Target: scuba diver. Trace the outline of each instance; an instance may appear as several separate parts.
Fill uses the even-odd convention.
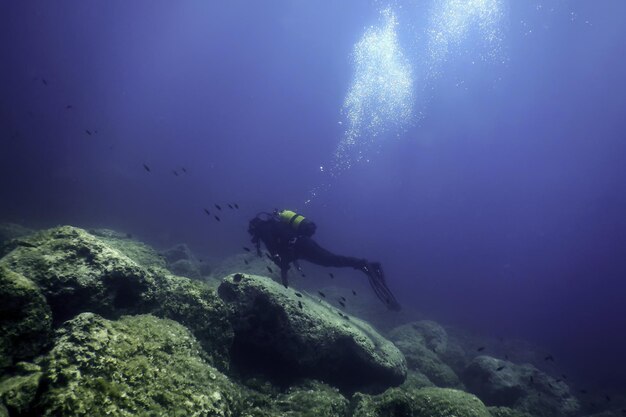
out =
[[[255,245],[258,256],[262,256],[260,246],[262,241],[269,252],[272,261],[280,268],[282,283],[286,288],[288,284],[287,275],[292,263],[301,271],[298,260],[305,260],[318,265],[336,267],[351,267],[365,273],[375,294],[390,310],[399,311],[401,307],[387,286],[381,265],[377,262],[369,262],[365,259],[336,255],[321,247],[311,238],[316,230],[316,225],[305,217],[293,211],[288,210],[276,211],[272,213],[261,212],[250,221],[248,231],[252,236],[251,242]]]

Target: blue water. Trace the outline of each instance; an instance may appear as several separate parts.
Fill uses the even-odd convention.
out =
[[[247,221],[259,211],[285,207],[299,210],[318,224],[317,241],[334,251],[383,262],[390,285],[404,305],[433,319],[487,334],[528,339],[553,353],[558,367],[590,388],[613,390],[626,388],[626,219],[626,82],[625,1],[535,0],[322,1],[215,2],[119,1],[39,1],[1,2],[0,8],[0,219],[35,227],[69,224],[87,227],[102,226],[126,231],[159,247],[186,241],[196,252],[214,260],[238,253],[247,240]],[[201,209],[236,201],[242,210],[224,212],[219,223],[206,216]]]

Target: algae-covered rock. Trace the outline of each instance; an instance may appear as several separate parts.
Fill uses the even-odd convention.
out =
[[[469,391],[475,394],[490,406],[506,406],[532,415],[536,417],[561,416],[570,416],[578,413],[580,406],[577,400],[571,395],[570,390],[565,382],[551,377],[531,365],[517,365],[510,362],[483,355],[475,358],[468,366],[463,375],[463,379]]]
[[[140,265],[145,267],[166,268],[166,262],[163,256],[160,255],[151,247],[142,242],[133,239],[132,235],[118,232],[108,229],[92,229],[88,232],[97,237],[101,241],[120,252]]]
[[[200,342],[205,351],[210,353],[214,365],[221,369],[228,369],[229,351],[234,336],[232,327],[228,319],[228,311],[224,303],[206,283],[199,282],[184,278],[164,274],[155,276],[153,284],[143,296],[152,307],[144,310],[157,316],[172,319],[186,326]]]
[[[493,417],[533,417],[532,415],[516,410],[506,407],[487,407],[492,416]]]
[[[34,364],[21,362],[16,365],[15,373],[0,380],[0,404],[4,404],[8,410],[13,415],[22,415],[29,410],[36,396],[42,374],[40,366]]]
[[[231,308],[235,339],[233,345],[233,360],[242,370],[257,369],[263,364],[269,364],[263,371],[275,377],[293,378],[298,377],[316,378],[347,390],[366,389],[379,390],[402,383],[406,376],[406,364],[403,356],[393,344],[381,336],[368,324],[358,319],[344,314],[327,303],[278,284],[266,277],[238,274],[225,277],[217,293]]]
[[[51,327],[52,321],[50,309],[38,288],[34,283],[20,274],[11,271],[0,264],[0,370],[12,365],[17,361],[31,358],[37,355],[49,342],[51,335]]]
[[[120,252],[84,230],[66,226],[40,232],[23,239],[26,243],[16,248],[0,260],[0,264],[27,277],[38,285],[52,310],[54,323],[60,323],[83,311],[90,311],[110,315],[115,311],[132,311],[141,301],[141,294],[150,285],[151,277],[144,268]]]
[[[435,385],[429,380],[427,376],[418,371],[408,370],[407,377],[405,381],[399,388],[404,389],[419,389],[427,387],[434,387]]]
[[[4,222],[0,224],[0,244],[7,241],[28,235],[34,233],[34,231],[18,224]]]
[[[234,416],[239,412],[240,392],[226,377],[207,363],[198,342],[188,330],[176,322],[147,315],[122,317],[119,321],[110,321],[91,313],[83,313],[65,324],[60,331],[55,345],[48,357],[44,377],[46,388],[41,397],[39,412],[44,416],[140,416]]]
[[[94,312],[109,318],[116,318],[123,314],[152,313],[159,316],[176,320],[190,328],[205,349],[215,359],[214,364],[222,369],[227,367],[229,349],[233,336],[232,329],[227,319],[227,311],[223,303],[212,290],[202,283],[192,281],[187,278],[172,276],[164,268],[147,268],[127,256],[120,250],[134,247],[135,243],[114,247],[111,242],[124,240],[109,236],[97,237],[81,229],[65,226],[40,232],[25,239],[24,243],[0,260],[0,266],[23,274],[38,286],[51,309],[54,323],[58,324],[83,312]]]
[[[395,417],[399,416],[410,417],[492,417],[485,405],[476,397],[465,392],[453,389],[432,387],[415,390],[405,391],[396,388],[390,389],[378,396],[369,396],[361,394],[356,394],[353,399],[354,408],[353,417]]]
[[[464,381],[471,392],[475,394],[489,405],[500,406],[513,406],[520,398],[526,394],[525,385],[521,375],[518,371],[518,367],[509,362],[500,360],[486,355],[482,355],[475,358],[469,365],[464,373],[463,377]]]
[[[313,417],[322,416],[333,417],[346,416],[348,408],[348,400],[340,394],[338,390],[324,384],[314,381],[309,381],[308,383],[292,387],[285,393],[280,395],[274,402],[274,407],[277,411],[277,415],[288,417]]]
[[[458,377],[452,369],[439,358],[437,351],[445,351],[447,345],[446,344],[445,330],[433,322],[427,322],[424,321],[415,323],[403,325],[394,329],[389,333],[389,337],[405,356],[409,368],[420,372],[427,376],[430,381],[440,387],[448,387],[461,388],[462,384]],[[427,335],[426,338],[423,333]]]

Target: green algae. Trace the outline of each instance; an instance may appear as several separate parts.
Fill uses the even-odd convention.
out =
[[[83,313],[67,323],[60,331],[55,345],[48,357],[44,378],[48,387],[41,400],[39,407],[43,416],[102,416],[106,415],[127,416],[177,415],[198,416],[235,416],[242,400],[239,389],[216,369],[209,365],[205,354],[191,333],[178,323],[148,315],[126,316],[117,321],[109,321],[91,313]]]

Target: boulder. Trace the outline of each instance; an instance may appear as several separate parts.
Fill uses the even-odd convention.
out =
[[[492,417],[533,417],[532,415],[516,410],[506,407],[495,407],[491,406],[493,407],[488,407],[489,412],[491,413]]]
[[[476,357],[468,366],[463,375],[463,379],[469,390],[483,400],[486,404],[494,406],[514,406],[519,399],[526,395],[525,384],[517,366],[509,362],[485,355],[481,355]]]
[[[210,270],[207,265],[203,265],[194,255],[186,244],[178,244],[173,247],[161,252],[167,263],[167,268],[176,275],[183,276],[194,279],[199,279],[209,274]]]
[[[0,405],[3,404],[10,411],[11,415],[25,415],[32,405],[36,397],[42,373],[39,366],[31,363],[21,362],[15,365],[14,374],[3,378],[0,382]]]
[[[39,354],[49,342],[51,337],[52,315],[49,307],[39,289],[33,282],[21,275],[10,270],[4,266],[0,265],[0,370],[10,366],[18,361],[32,358]]]
[[[387,387],[401,384],[407,375],[406,363],[400,351],[390,342],[382,337],[369,324],[341,312],[324,301],[282,286],[266,277],[238,273],[225,277],[218,289],[218,294],[231,309],[231,318],[235,334],[232,352],[233,361],[244,372],[253,370],[258,372],[263,363],[269,365],[261,371],[275,378],[289,379],[302,377],[319,379],[348,391],[357,390],[381,391]]]
[[[119,416],[152,415],[234,416],[240,413],[240,390],[218,371],[209,365],[199,344],[188,330],[176,322],[147,315],[125,316],[116,321],[110,321],[92,313],[83,313],[64,324],[59,333],[54,347],[46,359],[47,366],[44,372],[45,389],[41,394],[39,403],[34,411],[43,416],[97,416],[112,415]]]
[[[115,231],[108,229],[90,229],[89,233],[96,237],[102,242],[115,249],[131,259],[143,267],[166,268],[167,264],[163,256],[159,254],[151,247],[142,242],[133,239],[132,235]]]
[[[442,387],[462,388],[462,384],[460,380],[453,370],[441,360],[437,352],[447,350],[447,339],[445,336],[445,330],[433,322],[421,321],[422,322],[411,323],[400,326],[392,330],[388,336],[405,356],[409,368],[421,372],[433,383],[437,386]]]
[[[561,416],[569,416],[577,414],[580,408],[578,401],[571,395],[570,390],[565,382],[551,377],[531,365],[519,365],[484,355],[474,358],[462,375],[463,381],[469,390],[483,400],[489,406],[506,406],[532,415],[536,417]]]
[[[492,417],[484,404],[476,397],[465,392],[454,389],[433,387],[410,391],[405,391],[396,388],[390,389],[378,396],[370,396],[362,394],[356,394],[353,398],[353,404],[354,408],[353,417],[394,417],[398,416],[409,417]]]
[[[321,416],[336,417],[347,415],[349,402],[338,390],[322,383],[315,381],[307,381],[306,383],[300,384],[289,388],[286,392],[279,395],[273,403],[273,408],[277,411],[275,415],[295,417]]]
[[[0,224],[0,244],[7,241],[25,236],[26,236],[35,232],[30,229],[24,227],[18,224],[5,222]]]
[[[0,267],[22,274],[36,284],[51,308],[53,323],[57,325],[83,312],[94,312],[109,318],[116,318],[124,314],[152,313],[160,317],[174,319],[189,327],[214,359],[214,364],[222,369],[227,367],[229,349],[233,336],[225,305],[206,284],[171,275],[164,268],[147,268],[125,255],[119,250],[136,246],[111,246],[111,238],[99,238],[81,229],[68,226],[64,226],[40,232],[25,239],[23,243],[0,260]]]
[[[80,312],[90,311],[113,316],[115,311],[132,312],[142,302],[141,295],[151,285],[152,277],[147,270],[116,249],[83,230],[67,226],[42,231],[23,239],[25,244],[16,248],[0,260],[0,264],[30,279],[40,288],[52,311],[54,322],[58,324],[73,317]]]

